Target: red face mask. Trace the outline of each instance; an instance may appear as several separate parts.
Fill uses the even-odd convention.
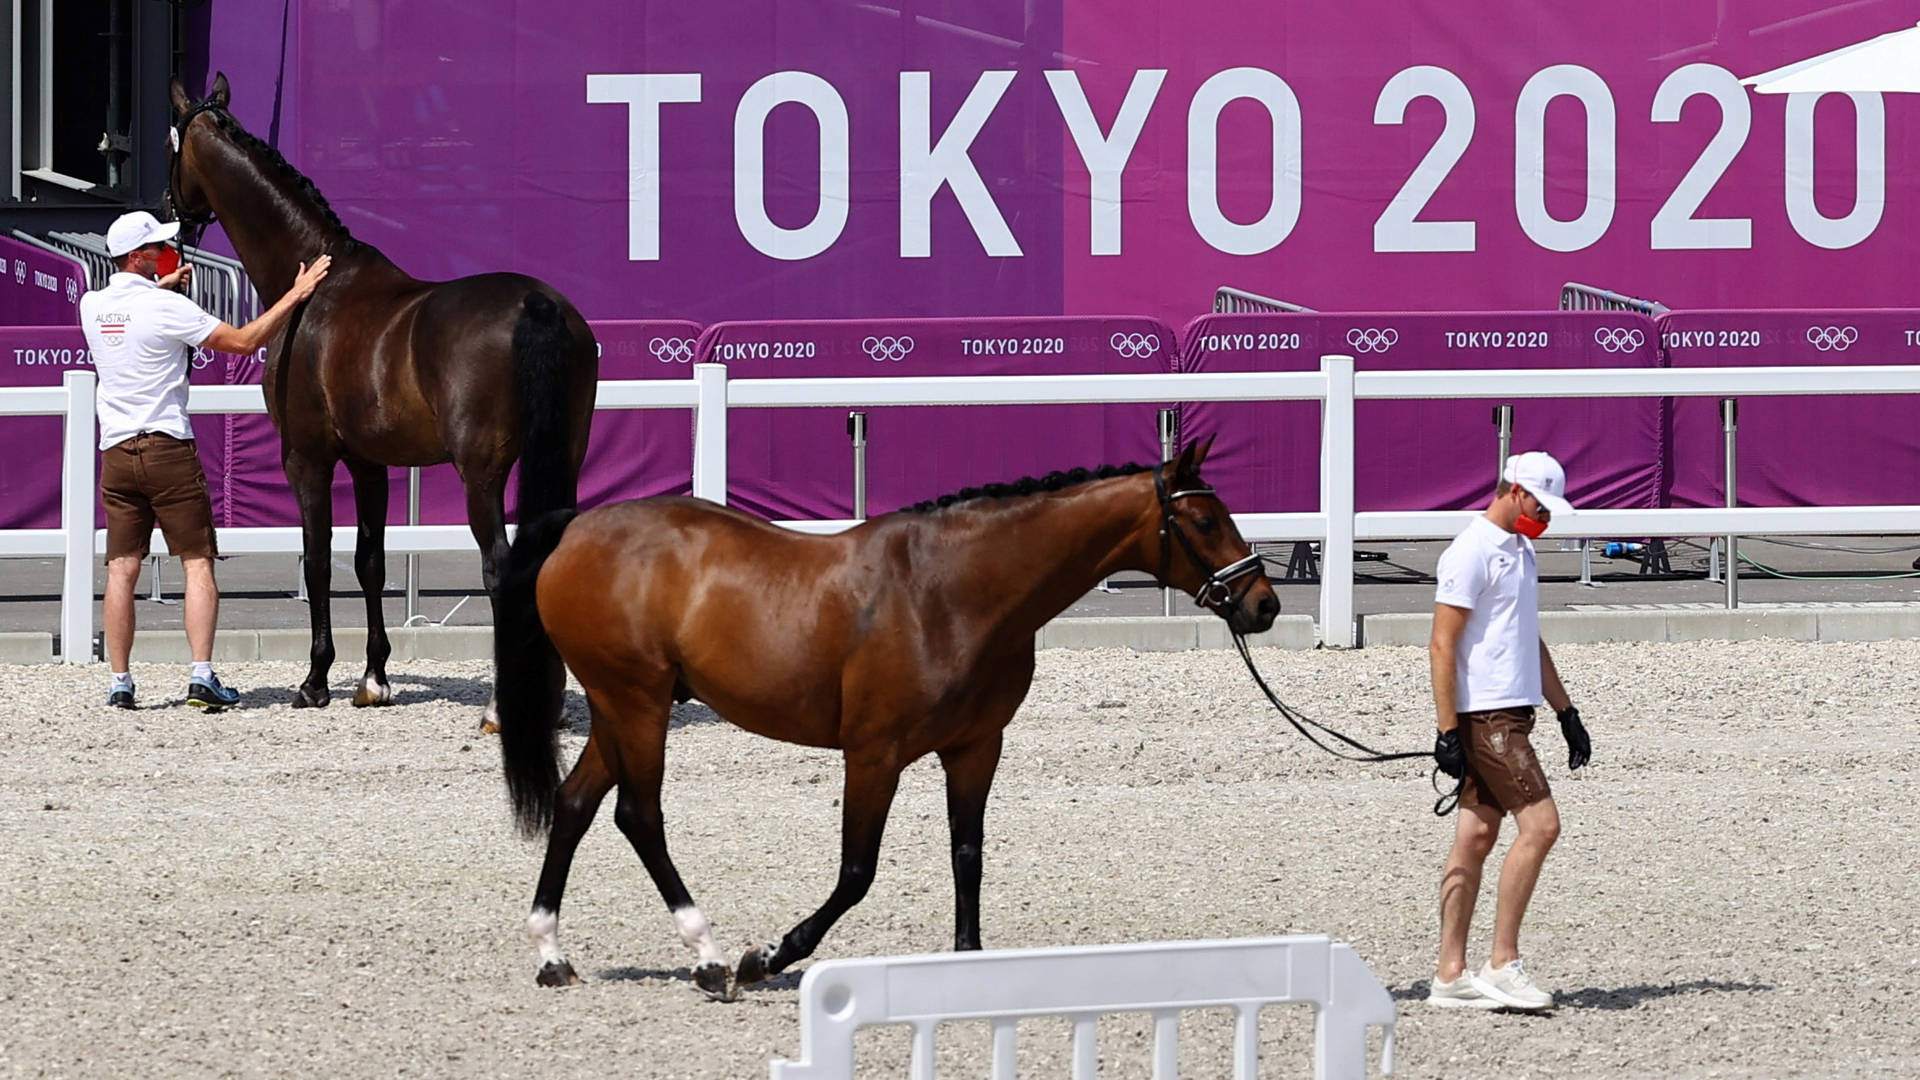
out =
[[[156,268],[157,276],[164,277],[176,271],[180,264],[180,257],[179,250],[172,246],[165,246],[158,254],[156,260]]]
[[[1523,513],[1515,520],[1515,531],[1530,539],[1537,539],[1544,534],[1548,527],[1548,523],[1533,518]]]

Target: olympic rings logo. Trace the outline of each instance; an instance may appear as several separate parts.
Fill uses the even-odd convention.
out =
[[[1131,359],[1151,356],[1158,351],[1160,344],[1157,334],[1116,332],[1110,337],[1110,346],[1123,357]]]
[[[1858,340],[1858,332],[1855,327],[1819,326],[1807,328],[1806,340],[1820,351],[1844,351]]]
[[[654,337],[649,343],[649,350],[655,359],[663,364],[672,363],[691,363],[695,353],[695,340],[690,338],[672,338]]]
[[[1646,342],[1643,334],[1638,328],[1600,327],[1594,331],[1594,341],[1605,351],[1611,353],[1625,353],[1639,349]]]
[[[1384,353],[1397,344],[1399,337],[1397,330],[1392,328],[1358,328],[1347,331],[1346,339],[1348,344],[1363,353],[1373,352]]]
[[[862,350],[875,362],[899,362],[914,350],[915,342],[910,335],[898,336],[867,336],[862,343]]]
[[[14,259],[14,276],[17,284],[24,284],[27,278],[27,272],[28,268],[24,260]]]
[[[66,278],[66,298],[70,304],[77,301],[79,291],[77,279],[72,277]]]

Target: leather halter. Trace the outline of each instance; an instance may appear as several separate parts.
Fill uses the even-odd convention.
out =
[[[1255,579],[1249,576],[1263,569],[1264,557],[1254,552],[1215,570],[1181,527],[1175,514],[1174,502],[1183,497],[1215,494],[1215,488],[1199,487],[1169,491],[1163,473],[1156,468],[1154,475],[1156,493],[1161,507],[1160,546],[1161,553],[1160,580],[1166,582],[1170,563],[1169,536],[1179,544],[1195,567],[1205,576],[1202,584],[1195,592],[1195,603],[1225,618],[1252,586]],[[1237,592],[1230,583],[1243,577],[1248,579]]]
[[[174,219],[183,225],[178,240],[182,247],[183,260],[188,231],[192,232],[192,242],[196,247],[206,226],[215,222],[216,218],[211,212],[190,215],[183,210],[179,181],[187,129],[193,120],[202,113],[218,110],[222,107],[209,99],[194,103],[171,129],[174,146],[169,168],[168,201]]]

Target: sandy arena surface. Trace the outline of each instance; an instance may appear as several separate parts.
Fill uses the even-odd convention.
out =
[[[1337,762],[1306,744],[1266,707],[1232,653],[1042,652],[1034,690],[1012,727],[988,816],[983,930],[988,948],[1320,932],[1350,943],[1401,1002],[1398,1075],[1412,1077],[1920,1076],[1920,806],[1916,802],[1920,642],[1805,644],[1770,642],[1561,647],[1555,655],[1595,738],[1594,764],[1570,780],[1557,727],[1536,734],[1566,822],[1521,939],[1531,969],[1561,1004],[1552,1016],[1429,1010],[1421,1004],[1433,965],[1437,876],[1453,824],[1435,818],[1425,769]],[[259,663],[224,669],[247,707],[206,716],[182,706],[183,669],[136,666],[146,708],[132,714],[103,709],[103,668],[0,667],[0,1076],[453,1076],[753,1078],[798,1052],[794,971],[728,1005],[704,1000],[659,896],[604,806],[576,861],[562,916],[562,939],[586,986],[541,990],[523,925],[543,848],[511,830],[495,741],[475,734],[487,666],[420,662],[397,668],[395,707],[357,711],[343,701],[358,667],[343,657],[329,710],[297,713],[285,704],[303,666]],[[785,931],[826,897],[838,848],[838,756],[749,737],[692,704],[670,738],[665,802],[671,852],[730,955]],[[944,949],[951,945],[951,883],[939,769],[928,759],[906,774],[872,893],[829,934],[815,959]],[[1258,652],[1269,681],[1301,709],[1386,748],[1423,748],[1432,742],[1423,651]],[[1309,1012],[1281,1007],[1262,1028],[1268,1075],[1310,1075]],[[1228,1017],[1204,1012],[1183,1024],[1186,1076],[1226,1075]],[[1101,1024],[1103,1076],[1146,1077],[1146,1021],[1126,1016]],[[1066,1022],[1022,1025],[1022,1076],[1066,1075]],[[985,1075],[984,1029],[962,1025],[941,1032],[942,1075]],[[904,1031],[864,1033],[870,1075],[904,1075]],[[1491,872],[1472,938],[1473,962],[1484,959],[1493,915]],[[578,696],[566,763],[585,739]]]

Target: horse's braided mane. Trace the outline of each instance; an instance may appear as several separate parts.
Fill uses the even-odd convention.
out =
[[[345,250],[350,251],[364,245],[356,239],[312,181],[295,167],[274,147],[246,130],[224,109],[213,109],[208,112],[222,131],[238,145],[251,153],[292,185],[296,191],[312,202],[328,226],[339,234],[345,242]]]
[[[1151,471],[1155,466],[1128,463],[1124,465],[1105,465],[1095,469],[1079,468],[1052,472],[1043,477],[1027,477],[1008,483],[992,483],[977,487],[965,488],[957,492],[902,508],[903,513],[925,513],[976,500],[1019,497],[1046,492],[1054,492],[1096,480]]]

